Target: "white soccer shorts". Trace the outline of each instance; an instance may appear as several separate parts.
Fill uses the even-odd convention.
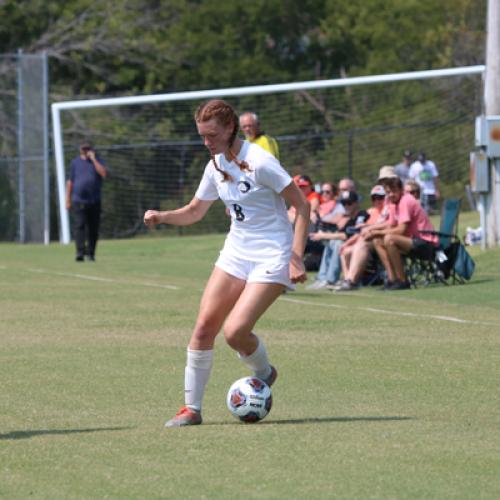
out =
[[[260,262],[249,261],[225,254],[221,252],[219,257],[214,266],[216,266],[232,276],[250,283],[275,283],[284,285],[290,290],[295,290],[295,285],[291,283],[289,275],[289,263],[283,263],[275,260]]]

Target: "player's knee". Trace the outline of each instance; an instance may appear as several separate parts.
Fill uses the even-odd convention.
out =
[[[216,324],[208,319],[199,319],[196,325],[191,338],[200,344],[205,344],[211,342],[216,336],[218,332],[218,328]]]
[[[242,340],[246,334],[251,334],[247,330],[243,325],[233,324],[226,324],[224,327],[224,336],[227,343],[230,347],[236,350],[239,350]]]

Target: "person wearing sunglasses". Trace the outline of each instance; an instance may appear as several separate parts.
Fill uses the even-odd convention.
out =
[[[325,217],[333,212],[337,204],[337,199],[338,191],[337,187],[334,183],[326,182],[322,184],[320,193],[321,201],[319,205],[315,211],[311,213],[311,221],[317,226],[319,222]]]
[[[378,184],[373,187],[370,194],[372,205],[367,211],[369,213],[369,217],[367,221],[357,227],[359,231],[342,245],[340,252],[341,262],[344,279],[341,284],[330,288],[339,291],[351,291],[359,288],[361,277],[367,268],[370,257],[374,251],[373,244],[365,240],[363,236],[362,231],[372,225],[382,223],[386,220],[388,215],[384,209],[386,206],[386,196],[384,187]]]
[[[325,289],[334,285],[339,280],[341,271],[340,252],[341,245],[353,235],[350,229],[358,225],[363,224],[370,217],[367,211],[359,209],[359,196],[354,191],[342,191],[339,197],[339,201],[342,205],[345,213],[338,218],[337,226],[337,230],[331,232],[322,230],[310,234],[310,239],[314,241],[322,241],[325,246],[323,253],[319,270],[314,282],[305,288],[309,290],[314,290]]]
[[[411,252],[420,258],[426,258],[432,255],[438,243],[438,238],[434,233],[434,228],[421,204],[411,195],[404,192],[403,185],[399,177],[384,179],[382,183],[387,195],[389,212],[388,227],[382,229],[376,228],[364,237],[372,240],[376,251],[387,273],[387,282],[384,288],[389,291],[409,289],[411,284],[407,281],[401,256]]]
[[[294,183],[300,190],[305,197],[308,202],[310,206],[310,213],[312,214],[318,209],[320,205],[322,200],[321,195],[314,190],[314,186],[312,181],[310,177],[306,175],[295,175],[293,178]],[[288,216],[289,220],[293,225],[295,222],[296,212],[295,207],[291,206],[288,210]],[[311,224],[315,223],[314,222],[311,217]]]

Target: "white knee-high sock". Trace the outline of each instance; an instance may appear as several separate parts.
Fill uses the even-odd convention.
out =
[[[240,360],[250,369],[254,372],[256,377],[263,379],[266,379],[271,373],[271,367],[268,358],[267,352],[265,348],[264,343],[257,337],[259,342],[256,350],[251,354],[247,356],[244,356],[238,353]]]
[[[185,369],[185,405],[192,409],[201,411],[202,402],[205,390],[210,374],[213,362],[213,349],[209,350],[192,350],[187,348],[187,363]]]

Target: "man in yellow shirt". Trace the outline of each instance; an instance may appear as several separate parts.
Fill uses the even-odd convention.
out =
[[[250,142],[257,144],[270,153],[279,160],[279,149],[277,141],[272,137],[260,130],[259,120],[256,114],[247,110],[239,116],[240,127],[244,134],[246,139]]]

